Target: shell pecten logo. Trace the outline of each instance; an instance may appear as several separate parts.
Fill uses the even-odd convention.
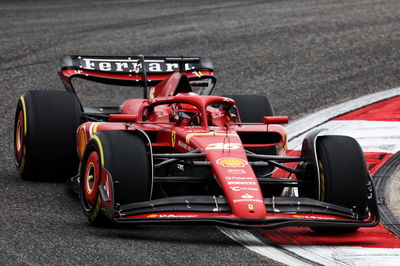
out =
[[[247,166],[247,161],[244,160],[239,158],[229,157],[224,157],[226,158],[221,158],[217,160],[217,164],[221,165],[224,167],[244,167],[246,164]]]

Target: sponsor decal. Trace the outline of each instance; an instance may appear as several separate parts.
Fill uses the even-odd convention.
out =
[[[251,199],[255,197],[247,193],[241,196],[241,198],[247,199]]]
[[[171,141],[172,147],[175,147],[176,137],[176,131],[172,131],[171,136]]]
[[[183,171],[184,171],[184,165],[180,164],[177,164],[176,166],[178,170]]]
[[[146,216],[148,217],[146,218],[157,218],[158,216],[158,214],[151,214]]]
[[[335,220],[335,218],[329,217],[320,217],[305,215],[293,215],[293,218],[297,218],[310,219],[318,219],[331,220]]]
[[[254,208],[253,204],[248,204],[248,209],[250,210],[254,210]]]
[[[156,113],[156,114],[158,118],[162,118],[168,116],[168,113],[169,112],[165,111],[161,113]]]
[[[230,177],[232,176],[228,176],[224,178],[227,180],[252,180],[255,178],[251,177],[236,177],[234,176]]]
[[[184,218],[197,217],[197,215],[183,215],[167,214],[161,214],[157,217],[162,218]]]
[[[206,148],[206,150],[219,150],[238,149],[243,145],[240,143],[211,143],[213,144],[209,144]]]
[[[154,98],[149,101],[152,103],[154,103],[162,101],[168,101],[174,98],[172,96],[168,96],[166,97],[162,97]]]
[[[230,187],[231,190],[236,191],[259,191],[258,188],[244,187],[240,187],[236,186],[234,187]]]
[[[224,157],[226,158],[221,158],[217,160],[217,164],[221,165],[224,167],[243,167],[248,164],[247,161],[244,160],[239,158],[229,157]]]
[[[217,113],[213,113],[212,116],[213,119],[217,119],[224,116],[225,115],[221,112]]]
[[[226,102],[232,102],[232,99],[225,97],[223,97],[223,101]]]
[[[186,132],[189,133],[199,133],[203,132],[204,134],[204,130],[202,129],[193,129],[193,128],[191,125],[190,127],[186,126],[185,127],[186,130],[187,128]]]
[[[178,139],[177,144],[178,146],[182,147],[182,148],[187,150],[190,151],[195,150],[187,144],[179,140]]]
[[[263,201],[258,199],[237,199],[232,201],[235,203],[246,202],[256,202],[263,203]]]
[[[228,181],[228,183],[227,181],[228,185],[256,185],[256,182],[244,181]]]
[[[200,71],[193,71],[192,73],[198,77],[204,76],[202,75],[204,74]]]
[[[79,67],[82,69],[89,70],[111,72],[132,73],[139,73],[140,69],[142,69],[142,66],[139,60],[128,57],[124,59],[109,59],[87,58],[78,57],[79,61]],[[152,73],[173,72],[179,69],[179,64],[175,63],[167,63],[163,60],[151,59],[144,59],[144,65],[147,72]],[[184,71],[189,71],[195,69],[194,64],[184,63]]]
[[[246,174],[247,172],[243,169],[227,169],[227,172],[231,174]]]

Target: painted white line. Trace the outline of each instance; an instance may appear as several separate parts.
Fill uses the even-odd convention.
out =
[[[399,255],[400,257],[400,249],[376,248],[350,247],[326,246],[285,246],[286,249],[300,256],[310,259],[314,258],[316,262],[326,265],[332,265],[332,263],[339,265],[360,265],[365,266],[369,265],[374,266],[378,264],[381,265],[400,265]]]
[[[312,261],[326,265],[375,265],[378,263],[383,263],[383,265],[399,265],[400,249],[348,247],[304,246],[282,246],[278,248],[272,246],[266,245],[249,232],[245,230],[238,230],[223,228],[218,228],[227,236],[251,250],[279,262],[289,265],[303,265],[307,263],[286,253],[283,250],[296,254],[307,261]],[[390,90],[379,92],[361,97],[350,101],[327,108],[294,121],[287,125],[286,129],[289,134],[289,146],[293,147],[300,143],[301,135],[321,125],[338,116],[374,103],[380,101],[396,96],[400,95],[400,88],[395,88]],[[366,145],[364,149],[369,149]],[[327,127],[326,124],[321,127]],[[397,145],[394,149],[398,149]]]
[[[289,138],[290,140],[295,137],[308,131],[319,125],[328,121],[336,117],[349,112],[360,108],[364,106],[396,96],[400,95],[400,88],[396,88],[360,97],[344,103],[339,104],[305,116],[288,124],[285,128],[289,134]]]
[[[316,127],[314,129],[325,128],[328,130],[324,132],[324,135],[344,135],[353,137],[358,141],[364,152],[371,152],[394,153],[400,151],[400,122],[389,121],[378,121],[338,120],[333,120]],[[293,139],[289,143],[289,149],[300,150],[302,142],[306,133],[304,133]]]
[[[220,231],[232,239],[238,242],[247,248],[251,250],[264,256],[288,265],[311,265],[301,260],[282,251],[275,247],[266,245],[266,244],[257,238],[252,234],[246,230],[241,230],[219,227],[218,228]]]

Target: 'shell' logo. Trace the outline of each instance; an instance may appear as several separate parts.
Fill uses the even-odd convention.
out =
[[[225,167],[243,167],[248,163],[244,160],[239,158],[229,157],[224,157],[226,158],[221,158],[217,160],[217,164],[221,165]]]

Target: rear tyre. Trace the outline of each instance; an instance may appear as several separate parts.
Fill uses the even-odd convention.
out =
[[[264,116],[273,116],[274,112],[271,104],[269,100],[266,96],[260,95],[223,95],[226,97],[234,99],[239,110],[241,121],[247,123],[261,123]]]
[[[274,116],[274,112],[271,104],[269,100],[266,96],[260,95],[223,95],[226,97],[234,99],[238,108],[241,120],[241,122],[246,123],[261,123],[264,116]],[[249,150],[258,154],[275,155],[277,154],[276,147],[263,147],[261,148],[250,148]]]
[[[347,136],[322,136],[317,139],[317,145],[318,165],[320,172],[320,177],[319,184],[315,184],[318,188],[319,194],[317,199],[326,202],[349,208],[361,216],[367,215],[368,203],[368,195],[367,186],[369,174],[367,169],[363,152],[360,146],[355,139]],[[337,231],[347,232],[356,231],[358,227],[347,228],[323,227],[312,227],[314,231],[324,232]]]
[[[150,200],[152,185],[150,162],[145,143],[137,136],[125,131],[102,131],[94,135],[88,143],[85,150],[82,160],[80,175],[81,200],[83,211],[91,224],[98,225],[103,225],[106,220],[105,215],[102,211],[102,202],[98,186],[103,185],[105,170],[111,176],[113,183],[114,208],[118,205]]]
[[[246,123],[261,123],[264,116],[274,116],[274,112],[271,104],[269,100],[266,96],[260,95],[223,95],[226,97],[234,99],[238,108],[241,120],[241,122]],[[264,147],[246,148],[250,151],[258,154],[271,155],[277,155],[277,150],[275,146],[267,146],[269,147]],[[273,171],[276,167],[269,167],[268,169],[262,168],[261,169],[253,168],[257,176],[258,175],[264,175]]]
[[[14,131],[14,150],[16,166],[18,171],[23,179],[30,180],[34,180],[64,178],[75,175],[78,169],[79,161],[76,150],[76,145],[75,134],[80,122],[81,111],[79,102],[75,94],[63,91],[28,91],[21,96],[18,102],[15,118]]]

